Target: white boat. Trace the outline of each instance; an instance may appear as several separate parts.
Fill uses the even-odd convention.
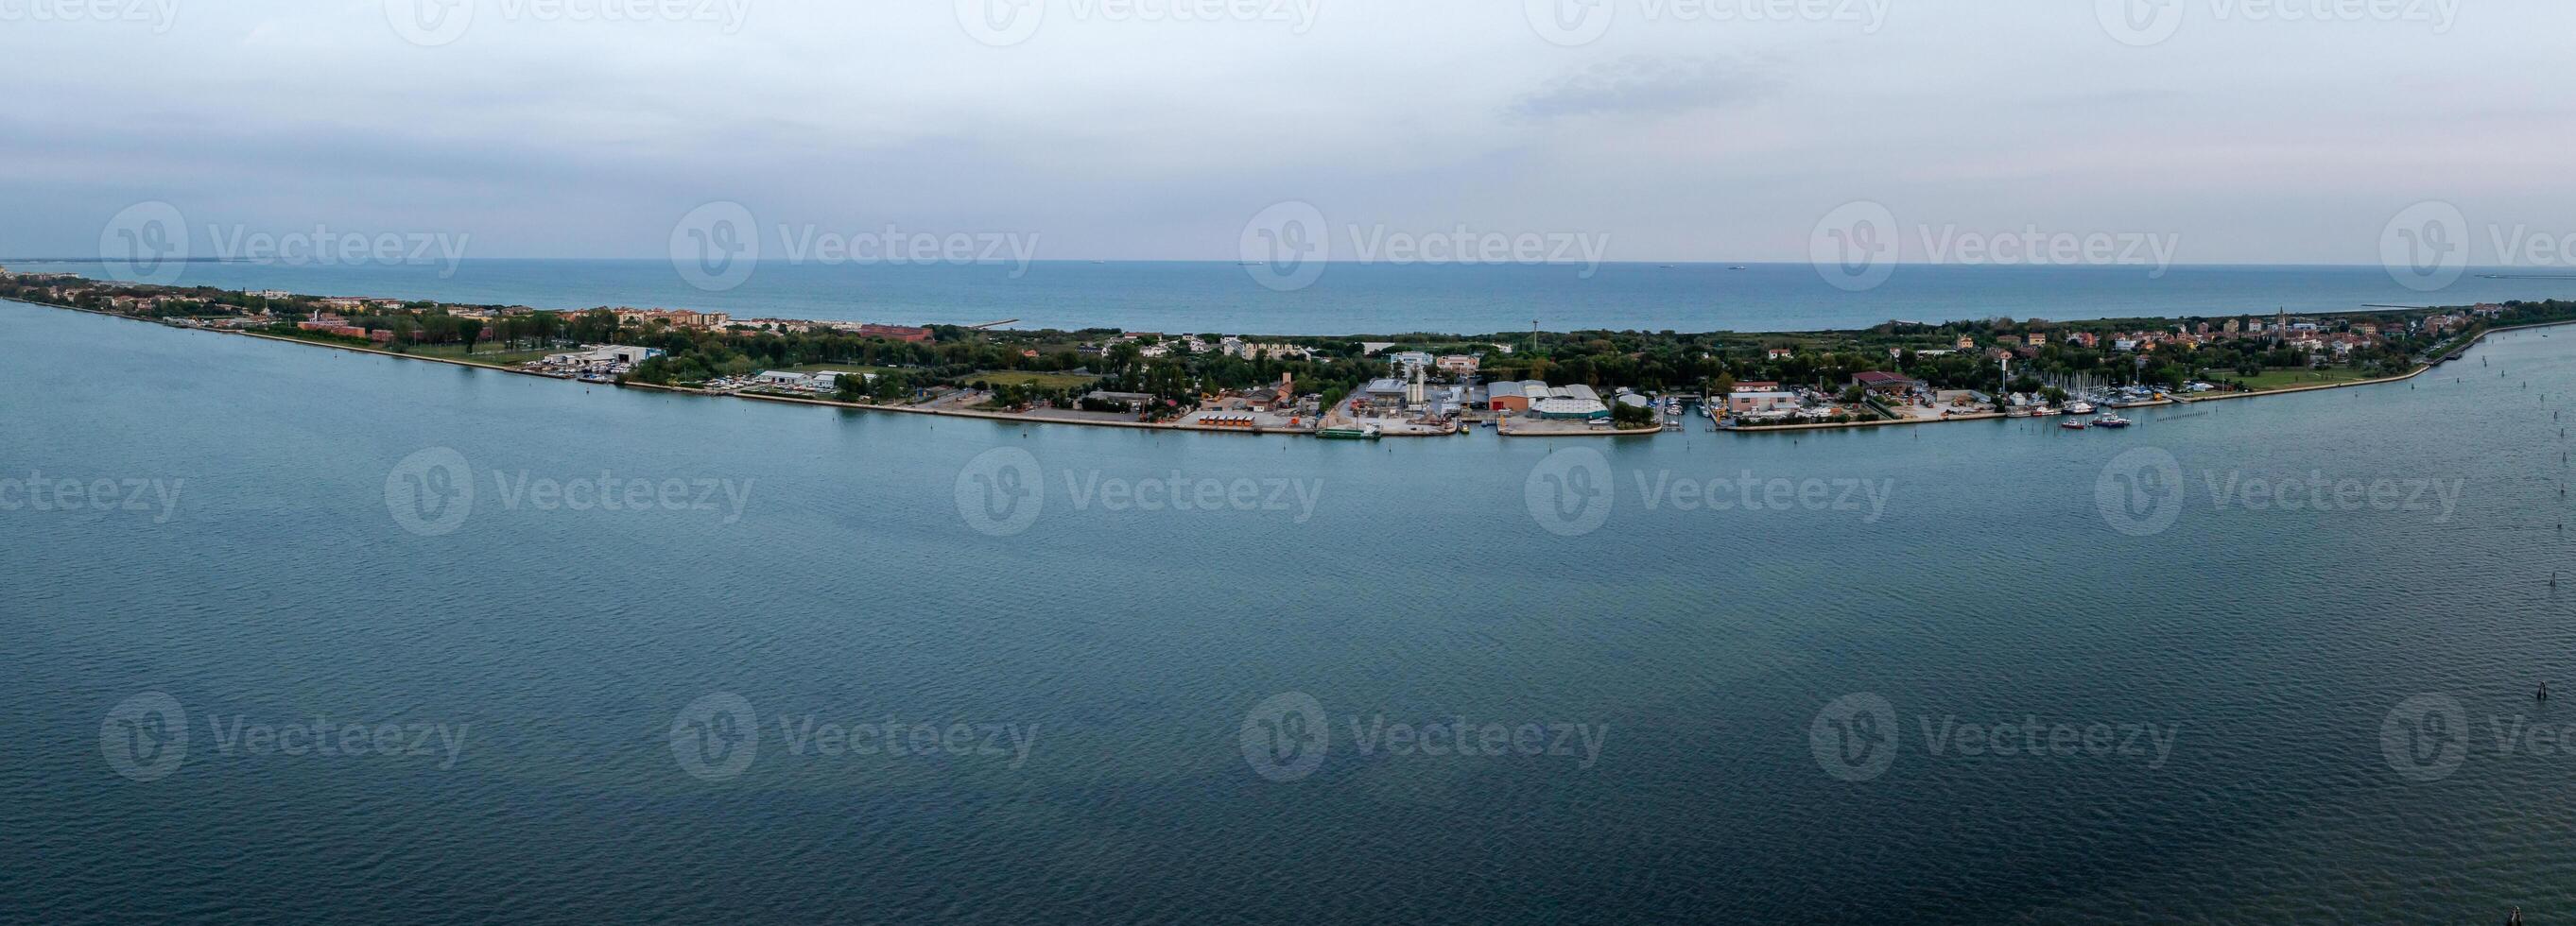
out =
[[[2068,414],[2079,415],[2091,414],[2096,410],[2094,405],[2085,401],[2078,400],[2067,404],[2065,409]]]

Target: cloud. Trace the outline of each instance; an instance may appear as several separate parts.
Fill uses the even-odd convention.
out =
[[[1545,88],[1519,98],[1509,110],[1517,117],[1536,120],[1605,115],[1657,117],[1730,106],[1762,98],[1777,90],[1778,81],[1731,59],[1718,57],[1688,58],[1629,56],[1591,66],[1574,74],[1551,81]]]

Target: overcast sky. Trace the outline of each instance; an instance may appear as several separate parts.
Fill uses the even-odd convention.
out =
[[[2490,263],[2488,228],[2576,233],[2576,112],[2559,63],[2576,31],[2576,5],[2560,0],[2133,0],[1746,0],[1256,0],[1208,21],[1173,21],[1202,0],[696,1],[657,8],[628,0],[456,0],[441,21],[437,0],[148,0],[73,7],[58,0],[0,0],[0,63],[11,89],[0,111],[1,256],[98,254],[101,228],[134,203],[170,202],[194,228],[471,235],[473,257],[664,257],[675,222],[706,202],[743,203],[776,245],[777,228],[1039,234],[1048,259],[1236,259],[1247,221],[1277,202],[1309,202],[1336,224],[1419,235],[1450,232],[1600,236],[1612,261],[1805,261],[1820,219],[1854,200],[1884,204],[1907,230],[1906,260],[1937,231],[2172,236],[2180,263],[2376,263],[2390,218],[2425,199],[2454,203],[2472,223],[2478,262]]]

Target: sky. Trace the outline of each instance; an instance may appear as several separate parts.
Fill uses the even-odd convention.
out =
[[[2576,4],[2552,0],[927,0],[0,0],[0,68],[12,89],[0,111],[0,256],[93,256],[137,205],[183,217],[196,256],[232,256],[261,236],[466,241],[470,257],[663,257],[709,203],[752,217],[765,258],[824,241],[986,236],[1040,243],[1039,260],[1248,258],[1266,212],[1317,215],[1337,248],[1595,246],[1608,261],[1808,261],[1838,214],[1888,215],[1903,260],[1945,262],[2023,243],[2111,243],[2111,251],[2170,250],[2172,263],[2375,263],[2429,201],[2480,264],[2565,265],[2576,246],[2576,99],[2551,75],[2576,27]]]

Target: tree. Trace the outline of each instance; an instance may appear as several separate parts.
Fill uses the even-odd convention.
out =
[[[484,323],[480,320],[469,318],[459,318],[456,326],[464,346],[464,354],[471,356],[475,343],[480,336],[484,328]]]

